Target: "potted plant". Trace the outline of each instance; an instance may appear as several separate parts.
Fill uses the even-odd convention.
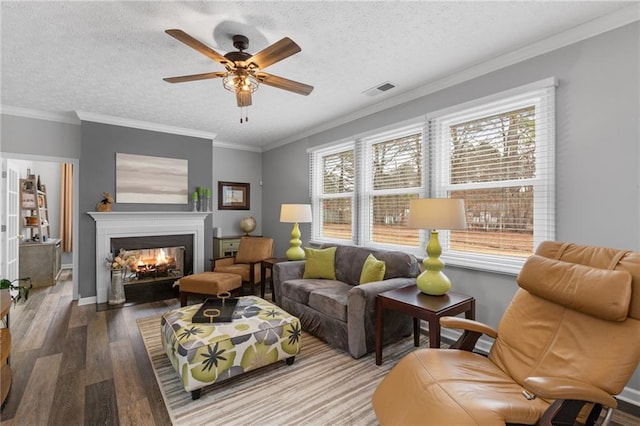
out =
[[[23,296],[25,301],[28,299],[29,289],[32,288],[32,285],[30,277],[25,278],[19,278],[12,281],[5,279],[0,279],[0,290],[4,289],[8,289],[13,302],[16,304]],[[19,284],[22,280],[28,282],[28,286],[24,286]]]

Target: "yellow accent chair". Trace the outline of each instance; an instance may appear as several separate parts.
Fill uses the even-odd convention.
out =
[[[262,237],[242,236],[240,241],[236,255],[232,257],[227,257],[214,259],[212,267],[213,272],[218,272],[236,274],[241,276],[243,284],[243,295],[245,286],[249,286],[251,290],[250,294],[254,294],[256,285],[259,284],[263,286],[261,290],[261,295],[264,299],[264,283],[261,283],[261,261],[273,257],[274,246],[274,242],[273,238]]]
[[[622,391],[640,362],[640,253],[599,247],[546,241],[540,244],[535,254],[527,260],[517,278],[519,288],[495,330],[481,323],[456,317],[441,318],[442,326],[464,330],[459,340],[449,349],[418,349],[402,358],[377,387],[372,398],[373,407],[381,425],[503,425],[507,424],[544,425],[594,424],[605,407],[608,417],[617,405],[615,397]],[[487,356],[472,352],[477,340],[483,333],[495,340]]]

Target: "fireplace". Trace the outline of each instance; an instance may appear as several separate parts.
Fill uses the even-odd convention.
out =
[[[163,284],[169,288],[177,278],[171,274],[176,274],[175,269],[180,269],[182,274],[198,273],[204,271],[204,220],[209,213],[199,212],[88,212],[96,223],[96,303],[106,303],[108,299],[108,290],[111,282],[110,271],[105,260],[121,249],[133,251],[141,251],[146,249],[173,248],[179,251],[184,246],[184,260],[181,268],[177,265],[166,277],[156,277],[151,281],[135,280],[124,287],[126,299],[135,292],[144,290],[145,286]],[[154,273],[154,263],[150,261],[146,264],[146,280]],[[154,274],[159,276],[164,272]],[[165,257],[169,255],[165,250]]]
[[[173,288],[173,283],[181,277],[193,273],[193,236],[189,234],[173,235],[114,238],[110,238],[111,253],[114,258],[118,256],[127,262],[127,271],[124,276],[125,296],[125,303],[141,303],[177,297],[177,288]]]

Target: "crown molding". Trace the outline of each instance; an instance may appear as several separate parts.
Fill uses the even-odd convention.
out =
[[[523,61],[584,40],[640,20],[640,3],[635,3],[630,6],[625,7],[562,32],[501,55],[494,58],[451,73],[444,77],[416,89],[407,91],[360,110],[325,123],[278,142],[265,146],[263,151],[267,151],[336,127],[390,108],[419,98],[455,85]]]
[[[83,111],[74,111],[80,120],[127,127],[160,132],[164,133],[175,134],[200,138],[214,140],[217,135],[214,133],[207,132],[174,126],[165,125],[156,123],[113,116]]]
[[[212,147],[231,149],[236,150],[256,152],[261,152],[263,151],[261,147],[257,146],[242,145],[234,143],[227,142],[221,141],[212,141]]]
[[[7,115],[51,121],[75,125],[80,125],[80,120],[74,115],[37,110],[26,108],[7,105],[0,105],[0,113]]]

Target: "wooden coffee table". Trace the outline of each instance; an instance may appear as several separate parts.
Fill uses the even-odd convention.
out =
[[[401,312],[413,316],[414,346],[418,348],[420,337],[420,320],[428,321],[430,347],[435,348],[440,347],[441,339],[441,330],[439,319],[444,316],[454,316],[465,312],[466,319],[475,319],[475,299],[470,296],[454,292],[450,292],[441,296],[431,296],[423,293],[415,286],[409,286],[377,294],[376,300],[376,325],[375,329],[376,337],[376,365],[381,365],[383,340],[383,314],[385,309]]]

